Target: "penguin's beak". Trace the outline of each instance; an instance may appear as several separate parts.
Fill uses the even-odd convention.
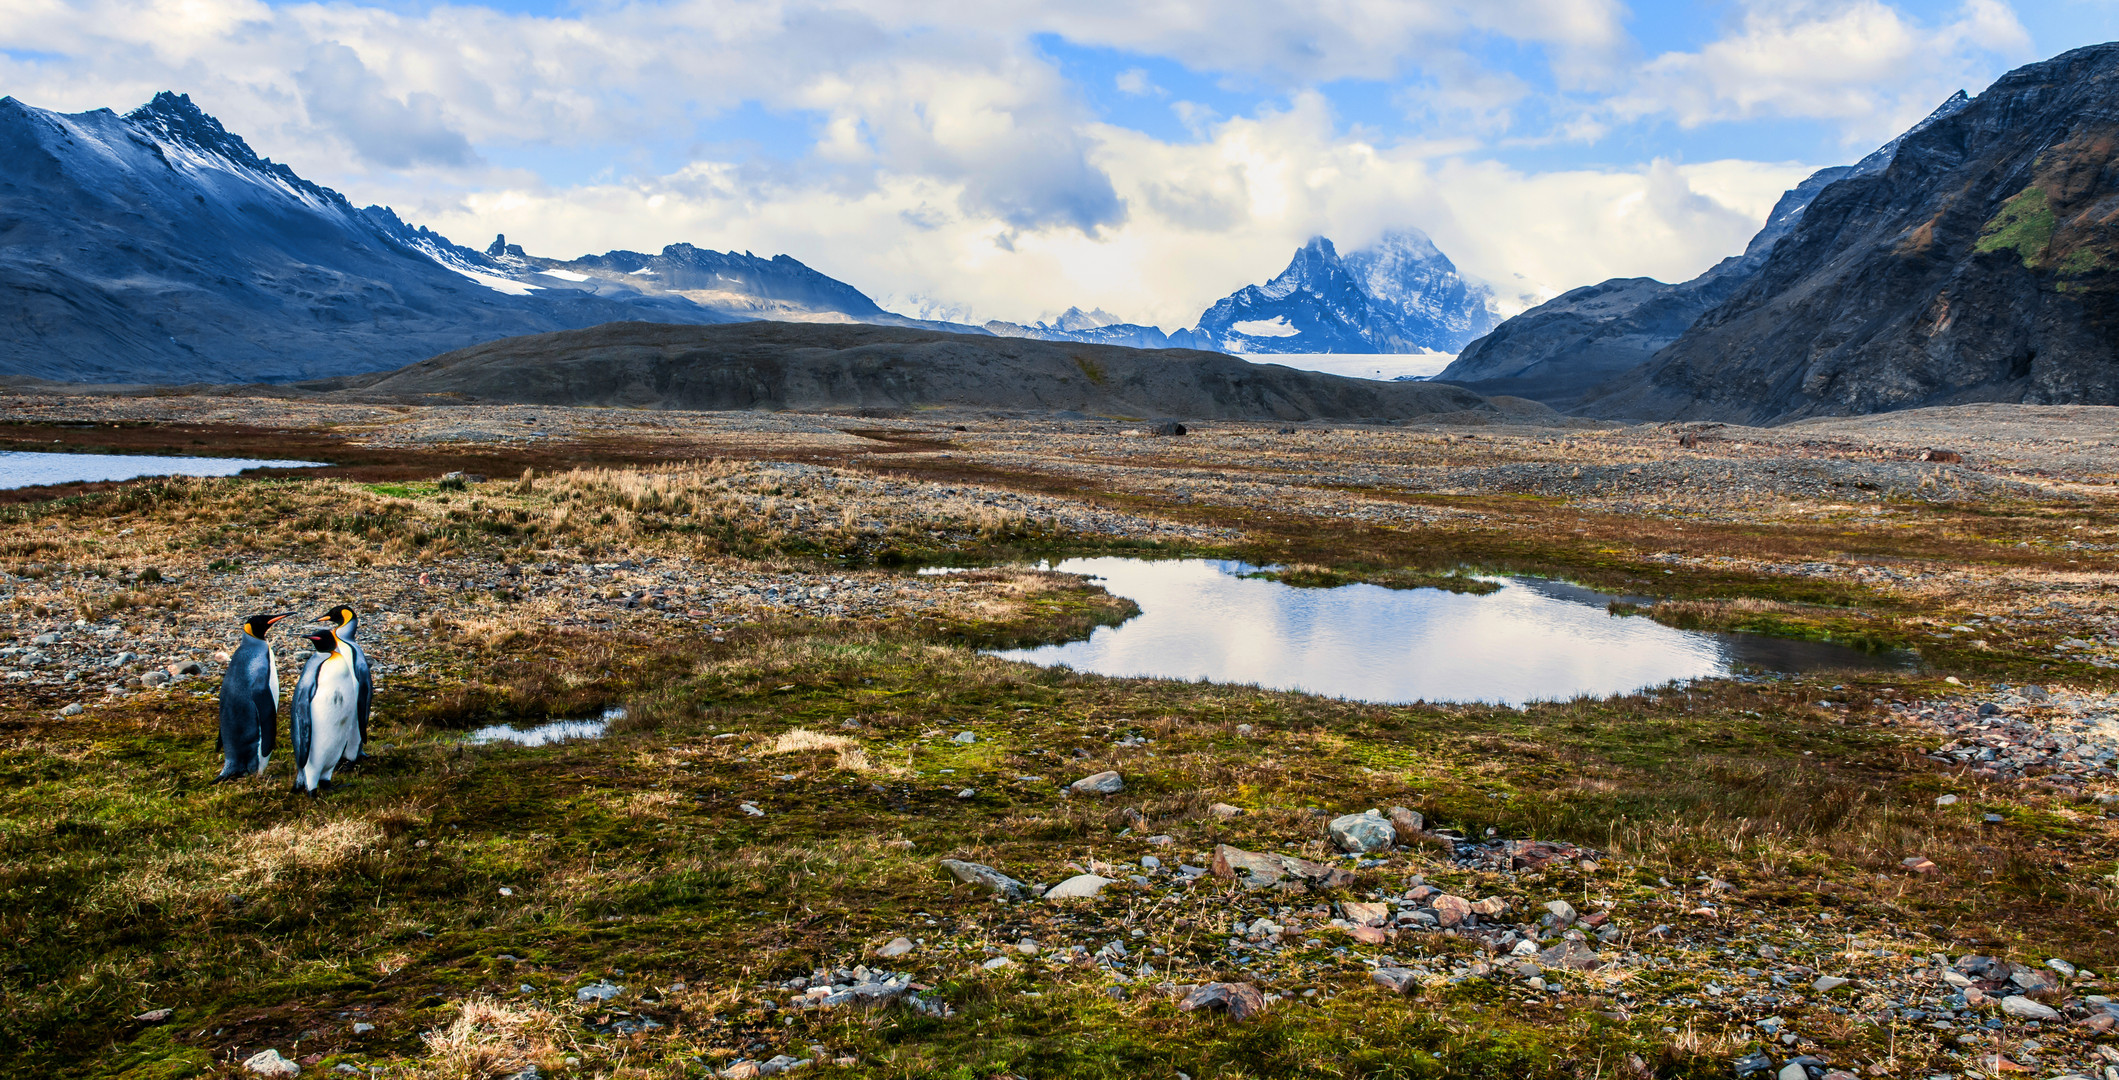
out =
[[[269,627],[280,621],[293,617],[299,613],[290,611],[270,616],[265,624]]]

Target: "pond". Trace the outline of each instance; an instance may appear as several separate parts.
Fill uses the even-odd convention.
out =
[[[507,743],[523,746],[542,746],[566,742],[600,738],[607,734],[611,722],[626,717],[626,710],[620,706],[607,709],[596,719],[557,720],[525,729],[518,729],[510,725],[492,725],[469,732],[465,742],[476,745]]]
[[[1245,575],[1257,568],[1226,560],[1066,559],[1050,569],[1094,576],[1110,593],[1136,601],[1142,613],[1118,627],[1100,627],[1086,640],[992,653],[1000,657],[1112,676],[1142,676],[1242,684],[1378,703],[1484,702],[1517,706],[1533,701],[1617,695],[1680,680],[1726,675],[1749,669],[1789,672],[1838,669],[1899,669],[1911,665],[1909,656],[1880,656],[1829,643],[1675,629],[1642,617],[1613,616],[1605,609],[1612,595],[1543,579],[1494,579],[1501,587],[1485,596],[1428,589],[1395,590],[1371,585],[1303,589]]]
[[[231,476],[252,468],[320,467],[327,463],[313,461],[152,455],[119,455],[8,451],[0,451],[0,489],[84,482],[129,480],[142,477],[175,475],[205,477]]]

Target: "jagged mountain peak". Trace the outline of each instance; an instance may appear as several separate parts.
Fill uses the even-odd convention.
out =
[[[1964,109],[1972,100],[1965,90],[1959,89],[1924,118],[1859,161],[1851,169],[1848,175],[1866,175],[1886,169],[1895,158],[1899,147],[1909,138]]]
[[[1076,306],[1071,306],[1049,322],[1041,321],[1039,326],[1066,332],[1076,332],[1123,324],[1124,320],[1099,307],[1087,312]]]
[[[1492,327],[1496,321],[1490,288],[1463,278],[1423,231],[1402,227],[1385,233],[1373,244],[1343,255],[1327,236],[1312,236],[1296,250],[1285,270],[1263,285],[1248,286],[1219,302],[1202,315],[1197,332],[1229,351],[1280,353],[1388,353],[1455,350]]]
[[[1417,228],[1403,227],[1385,231],[1375,242],[1347,256],[1350,260],[1358,254],[1381,258],[1385,257],[1408,261],[1440,260],[1450,262],[1427,233]]]
[[[124,119],[136,128],[205,153],[221,156],[238,165],[270,171],[292,173],[257,154],[243,138],[230,132],[214,117],[202,110],[186,95],[163,90],[147,103],[126,114]]]

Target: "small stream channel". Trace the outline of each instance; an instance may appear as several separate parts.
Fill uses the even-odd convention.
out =
[[[1427,589],[1397,590],[1363,584],[1304,589],[1246,575],[1257,568],[1234,561],[1101,558],[1066,559],[1049,569],[1093,576],[1111,593],[1135,601],[1142,614],[1117,627],[1100,627],[1085,641],[993,652],[996,656],[1111,676],[1154,677],[1242,684],[1378,703],[1483,702],[1517,706],[1533,701],[1612,696],[1672,682],[1756,670],[1796,673],[1831,669],[1905,669],[1918,662],[1909,654],[1878,655],[1831,643],[1673,629],[1643,617],[1617,617],[1605,609],[1616,596],[1545,579],[1505,578],[1486,596]]]

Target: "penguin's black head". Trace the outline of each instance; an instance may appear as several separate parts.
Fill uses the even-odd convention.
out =
[[[328,654],[336,650],[337,642],[336,634],[329,629],[319,629],[303,636],[311,642],[316,652]]]
[[[242,626],[244,632],[253,637],[264,638],[271,626],[280,621],[294,616],[296,612],[282,612],[284,613],[254,615],[245,619]]]
[[[318,618],[318,622],[328,623],[334,627],[343,627],[357,618],[357,614],[349,605],[341,604],[334,607]]]

